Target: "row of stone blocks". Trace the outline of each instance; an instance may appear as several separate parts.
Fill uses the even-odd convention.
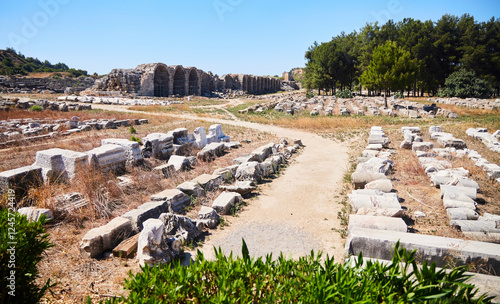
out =
[[[494,244],[425,235],[420,235],[406,232],[406,225],[401,218],[403,212],[395,193],[390,193],[389,182],[382,178],[368,183],[363,181],[365,189],[353,191],[349,198],[356,215],[351,215],[349,220],[348,235],[345,246],[345,256],[347,260],[362,253],[365,258],[389,261],[392,260],[392,256],[395,245],[399,242],[400,246],[410,251],[416,249],[419,259],[434,263],[439,267],[444,267],[450,264],[459,265],[475,262],[491,273],[500,273],[500,245]],[[486,285],[500,286],[500,280],[487,276],[473,279],[482,285],[483,290],[492,291]],[[377,153],[370,153],[368,148],[359,160],[364,161],[377,157]],[[498,292],[494,292],[489,295],[500,296]],[[410,133],[416,133],[417,129],[413,129]],[[378,193],[374,192],[373,188],[378,188]],[[475,194],[475,191],[470,191],[469,195]],[[357,188],[363,185],[358,183]],[[386,191],[385,195],[382,191]]]
[[[461,157],[470,150],[465,150],[464,143],[457,146],[445,146],[445,149],[433,148],[433,143],[428,143],[427,147],[423,150],[423,145],[413,146],[414,151],[416,151],[419,161],[425,169],[425,171],[432,181],[433,185],[440,188],[444,206],[450,219],[450,225],[459,227],[463,234],[475,240],[500,243],[500,216],[486,213],[480,217],[476,211],[476,199],[477,193],[480,189],[478,183],[469,177],[469,171],[462,168],[452,168],[452,164],[446,160],[440,160],[434,157],[439,156],[446,158],[452,158],[454,154]],[[443,138],[453,138],[452,134],[443,133],[440,126],[433,126],[428,129],[432,139],[437,138],[441,146],[450,141],[443,141]],[[405,139],[409,133],[413,134],[417,137],[420,132],[420,128],[414,128],[410,131],[404,129]],[[454,142],[459,142],[458,138],[451,141]]]
[[[143,155],[163,159],[168,158],[178,150],[181,154],[184,147],[194,144],[199,148],[205,147],[208,142],[218,143],[220,141],[229,141],[229,137],[224,134],[221,125],[212,125],[208,137],[203,127],[197,128],[193,134],[188,134],[188,130],[184,128],[174,130],[166,134],[160,133],[150,134],[142,140],[145,146],[141,149],[138,143],[124,139],[105,139],[101,140],[101,146],[86,152],[78,152],[56,148],[36,152],[36,160],[33,165],[6,171],[0,173],[0,189],[4,191],[9,188],[15,188],[17,196],[22,196],[31,187],[35,187],[48,180],[65,181],[72,180],[80,170],[84,169],[89,165],[102,170],[122,170],[128,165],[135,165],[143,161]],[[148,151],[153,152],[148,155]]]
[[[262,174],[269,174],[276,171],[270,169],[248,170],[248,163],[262,164],[263,169],[270,166],[276,169],[284,159],[284,156],[278,154],[276,144],[269,144],[253,151],[248,157],[246,162],[231,167],[218,169],[213,175],[204,174],[188,182],[183,183],[175,189],[165,190],[150,197],[151,201],[141,205],[136,209],[130,211],[103,226],[90,230],[84,237],[80,245],[82,255],[93,258],[113,249],[119,243],[131,235],[141,233],[139,237],[138,255],[141,265],[145,263],[151,264],[162,260],[151,256],[161,256],[161,254],[152,252],[155,245],[149,243],[144,239],[148,236],[155,240],[163,239],[158,244],[164,242],[164,246],[169,247],[168,252],[179,252],[172,247],[176,238],[182,241],[187,241],[200,234],[203,227],[213,228],[218,224],[219,214],[229,214],[232,208],[242,200],[242,195],[248,194],[255,189],[254,181],[258,180]],[[220,188],[224,190],[213,202],[211,207],[204,206],[199,213],[199,219],[194,220],[175,214],[182,213],[191,203],[191,197],[204,196],[207,191],[215,191]],[[170,231],[167,238],[161,231],[174,224],[164,219],[161,223],[155,219],[162,218],[169,218],[177,223],[181,218],[183,223],[191,223],[175,233]],[[218,173],[225,173],[230,172],[235,174],[237,181],[233,186],[222,186],[224,177]],[[294,152],[297,146],[292,149],[287,149],[290,153]],[[244,173],[237,174],[240,167]],[[239,158],[234,161],[239,162]]]

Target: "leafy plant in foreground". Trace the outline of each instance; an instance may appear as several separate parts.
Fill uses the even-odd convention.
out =
[[[343,264],[335,263],[333,258],[314,253],[296,260],[288,259],[282,254],[275,260],[270,254],[265,257],[252,258],[243,240],[242,257],[225,256],[221,249],[215,249],[216,260],[206,260],[200,250],[192,265],[185,267],[180,266],[180,261],[173,268],[169,265],[151,268],[146,266],[138,273],[125,280],[125,288],[130,290],[129,296],[107,300],[106,303],[490,303],[491,299],[483,295],[473,299],[477,292],[474,286],[465,283],[468,277],[465,273],[465,268],[457,268],[451,271],[439,270],[433,265],[429,266],[425,262],[419,269],[415,261],[415,251],[409,252],[396,245],[393,260],[387,264],[368,261],[364,262],[361,253],[354,264],[348,263]]]

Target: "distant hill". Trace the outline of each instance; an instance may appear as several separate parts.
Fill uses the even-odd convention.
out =
[[[87,76],[87,71],[79,69],[70,68],[64,63],[51,64],[48,60],[42,61],[37,58],[26,57],[20,53],[18,53],[13,49],[8,48],[7,50],[0,50],[0,75],[14,75],[18,74],[23,75],[28,75],[31,73],[41,73],[62,72],[66,72],[74,77],[83,76]]]

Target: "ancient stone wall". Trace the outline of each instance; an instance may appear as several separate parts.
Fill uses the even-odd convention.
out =
[[[281,89],[281,80],[273,77],[265,77],[242,74],[227,74],[220,77],[209,72],[207,73],[194,67],[184,67],[180,65],[176,65],[168,66],[162,63],[151,63],[149,64],[142,64],[133,69],[113,69],[109,74],[98,80],[92,89],[93,91],[110,92],[119,92],[123,94],[135,94],[141,96],[150,96],[161,97],[176,96],[197,95],[210,96],[212,92],[225,92],[240,91],[252,94],[261,94],[277,92]]]
[[[79,92],[91,87],[94,86],[95,82],[93,78],[89,77],[67,78],[52,77],[44,78],[38,78],[22,77],[10,76],[4,77],[3,75],[0,79],[0,92],[11,93],[39,93],[43,91],[48,91],[56,93],[68,93]]]

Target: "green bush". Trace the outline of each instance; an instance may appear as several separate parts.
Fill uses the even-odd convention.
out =
[[[39,112],[43,111],[43,107],[39,105],[34,105],[28,110],[33,111]]]
[[[395,94],[394,92],[394,96],[398,98],[399,99],[403,99],[405,98],[404,94],[400,92],[396,92]]]
[[[137,133],[136,129],[132,126],[130,126],[129,129],[130,134],[136,134]]]
[[[27,218],[16,213],[10,212],[6,209],[0,209],[0,280],[1,284],[0,293],[0,303],[36,303],[41,299],[45,292],[55,285],[50,285],[50,279],[45,282],[41,287],[37,285],[38,274],[37,265],[42,258],[42,254],[49,248],[53,246],[49,241],[44,228],[45,219],[44,218],[36,222],[29,222]]]
[[[343,89],[345,90],[340,90],[336,92],[336,97],[339,98],[352,98],[352,92],[348,89]]]
[[[242,257],[225,256],[220,249],[216,250],[216,260],[205,260],[203,255],[199,250],[196,259],[191,265],[186,267],[180,266],[180,262],[173,268],[169,265],[151,268],[146,266],[137,274],[129,274],[130,278],[125,280],[125,288],[131,291],[128,296],[116,299],[110,299],[105,303],[273,303],[490,303],[491,299],[484,296],[472,299],[478,293],[474,286],[464,283],[467,278],[464,268],[458,268],[448,272],[441,270],[437,271],[434,265],[428,266],[426,262],[419,269],[415,262],[415,251],[410,253],[396,245],[392,262],[385,264],[368,261],[364,262],[360,254],[356,263],[339,264],[329,257],[323,258],[321,254],[314,254],[295,260],[285,258],[282,253],[276,261],[270,254],[264,258],[251,258],[243,240]]]
[[[139,145],[143,145],[142,140],[139,138],[132,135],[131,134],[130,141],[133,141],[139,143]]]
[[[309,90],[306,94],[306,98],[310,99],[314,97],[314,93],[310,91]]]
[[[444,88],[441,89],[438,93],[438,97],[448,97],[471,98],[471,97],[478,98],[489,98],[492,92],[488,85],[486,81],[477,77],[474,71],[469,71],[465,69],[462,69],[458,71],[453,73],[446,79]]]

